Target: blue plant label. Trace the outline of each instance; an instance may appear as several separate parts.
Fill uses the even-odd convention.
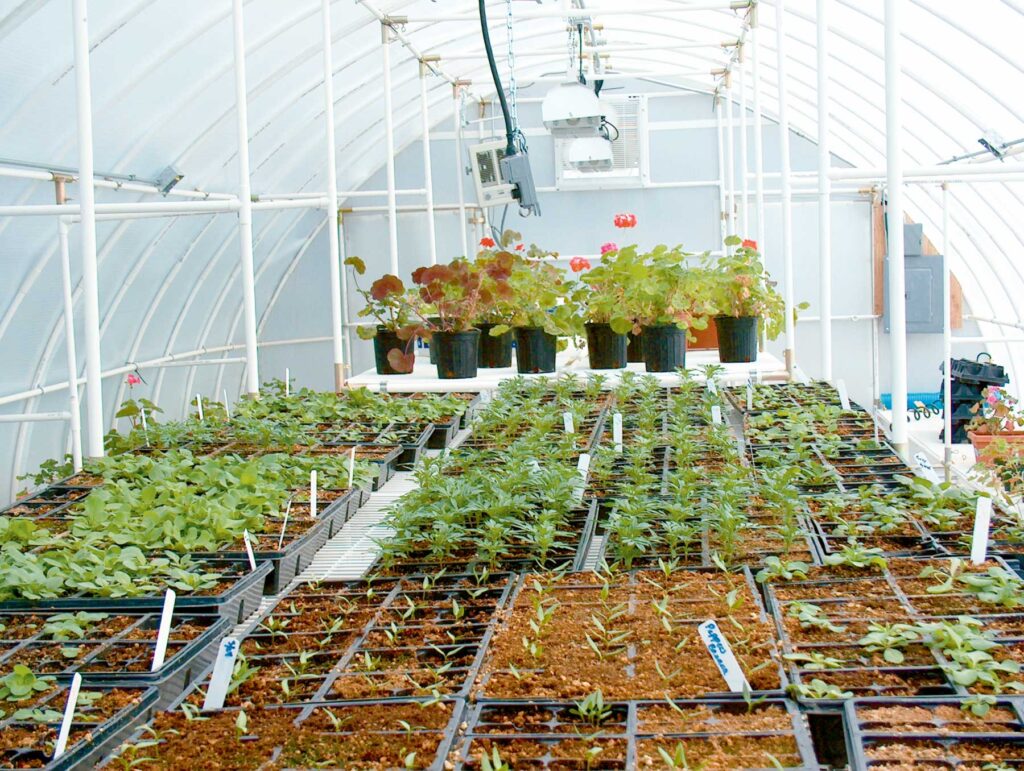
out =
[[[978,566],[986,561],[991,517],[993,506],[992,499],[986,496],[979,496],[976,505],[976,512],[971,545],[971,563]]]
[[[846,385],[844,380],[840,379],[836,381],[836,386],[841,404],[843,410],[851,410],[851,404]]]
[[[233,670],[239,654],[239,642],[235,637],[229,636],[222,639],[219,648],[202,710],[209,711],[222,709],[230,683]]]
[[[708,620],[699,625],[698,632],[720,672],[727,684],[730,691],[740,693],[749,689],[749,685],[736,657],[733,653],[729,644],[716,621]]]

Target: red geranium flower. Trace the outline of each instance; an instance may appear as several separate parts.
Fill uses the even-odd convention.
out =
[[[139,385],[142,381],[139,375],[131,373],[127,375],[126,382],[128,386],[132,386]]]
[[[591,269],[591,265],[587,259],[580,256],[576,256],[571,259],[569,264],[571,269],[575,274],[585,270]]]
[[[484,237],[479,241],[480,246],[486,248],[493,248],[496,246],[496,242],[492,238],[488,237]]]
[[[523,243],[519,243],[514,247],[516,251],[522,251],[525,249],[525,245]]]
[[[635,214],[621,213],[614,216],[614,225],[619,228],[632,228],[637,226],[637,218]]]
[[[756,251],[758,249],[758,245],[756,241],[751,239],[744,239],[741,244],[742,248],[746,248],[751,249]]]

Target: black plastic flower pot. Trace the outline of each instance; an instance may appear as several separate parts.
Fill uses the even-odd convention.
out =
[[[432,340],[429,340],[427,344],[429,355],[429,359],[430,363],[436,365],[437,363],[437,350]],[[440,324],[441,320],[440,317],[432,316],[427,319],[436,329]]]
[[[482,368],[503,368],[512,366],[512,351],[513,333],[511,329],[500,335],[493,336],[489,333],[497,325],[489,323],[481,323],[477,325],[480,332],[480,339],[478,359],[478,366]]]
[[[721,363],[735,363],[756,362],[758,353],[758,317],[754,316],[735,317],[731,316],[715,316],[714,321],[718,337],[719,357]]]
[[[643,339],[642,333],[635,333],[631,332],[627,334],[628,341],[627,344],[627,363],[642,363],[644,359],[642,338]]]
[[[478,365],[478,351],[481,334],[479,328],[456,332],[433,332],[432,342],[437,351],[437,371],[439,379],[462,379],[476,377]]]
[[[389,352],[395,349],[400,350],[403,354],[409,352],[413,346],[413,340],[402,341],[396,333],[379,325],[373,341],[376,370],[379,375],[392,375],[409,374],[409,372],[403,372],[396,369],[392,366],[388,359]]]
[[[601,323],[586,323],[588,356],[591,369],[620,369],[626,367],[628,342],[627,335],[615,333],[609,324]]]
[[[677,369],[685,366],[685,362],[687,331],[672,324],[646,326],[643,331],[643,350],[645,367],[647,372],[673,372]]]
[[[520,374],[553,373],[556,369],[557,337],[548,333],[541,327],[516,327],[515,332],[517,369]]]

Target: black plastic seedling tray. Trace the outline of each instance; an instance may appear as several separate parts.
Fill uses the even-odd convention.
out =
[[[163,708],[179,696],[214,661],[218,642],[234,624],[228,619],[216,615],[194,614],[186,615],[174,614],[171,630],[171,641],[176,640],[175,631],[185,624],[204,627],[201,633],[184,644],[175,644],[175,650],[156,673],[149,670],[160,620],[160,613],[110,614],[134,616],[128,626],[113,634],[99,638],[88,636],[79,639],[56,641],[40,633],[15,641],[7,641],[0,632],[0,669],[18,659],[19,654],[40,649],[70,647],[85,649],[79,656],[61,657],[49,666],[36,660],[31,667],[37,675],[54,674],[70,678],[76,671],[82,675],[84,687],[103,685],[130,685],[134,687],[154,687],[159,691],[155,708]],[[145,649],[130,660],[119,657],[114,665],[102,666],[106,656],[139,647]],[[0,624],[10,627],[11,616],[42,616],[30,612],[0,614]],[[143,629],[152,632],[150,640],[141,640],[132,635]],[[134,663],[143,665],[141,669],[127,670]]]
[[[317,522],[299,537],[291,541],[278,550],[258,550],[253,553],[258,564],[265,563],[272,564],[272,570],[266,577],[262,593],[269,595],[277,595],[282,590],[311,563],[316,554],[347,518],[349,510],[349,494],[333,501],[317,518]],[[199,559],[224,558],[240,561],[247,561],[247,553],[243,551],[200,552],[192,555]]]
[[[408,470],[413,468],[419,460],[423,451],[427,447],[434,430],[433,424],[392,423],[381,433],[398,432],[400,438],[398,442],[402,451],[394,463],[398,470]]]
[[[867,771],[873,768],[885,768],[890,762],[913,763],[923,769],[984,768],[999,768],[1000,748],[1013,749],[1006,755],[1010,766],[1016,768],[1024,764],[1024,723],[1019,699],[1000,698],[984,718],[976,718],[962,708],[962,700],[954,698],[936,699],[857,699],[846,702],[844,706],[848,752],[851,771]],[[868,709],[902,708],[894,724],[868,720]],[[875,746],[892,748],[889,760],[869,756]],[[914,761],[928,748],[928,760]],[[945,752],[942,758],[934,757],[934,752]]]
[[[634,769],[666,766],[655,747],[663,747],[671,755],[676,744],[681,743],[687,748],[687,759],[692,768],[702,768],[700,753],[695,751],[703,742],[717,750],[733,741],[767,742],[762,764],[754,766],[739,762],[731,768],[742,770],[774,768],[772,753],[778,741],[791,737],[795,754],[776,759],[787,768],[815,771],[819,768],[807,723],[791,701],[778,698],[768,698],[751,707],[740,701],[703,700],[631,701],[606,703],[607,717],[595,724],[580,717],[576,703],[539,700],[530,702],[508,701],[479,703],[468,710],[464,735],[451,759],[456,771],[479,770],[479,756],[495,747],[512,768],[546,769],[585,768],[582,760],[573,761],[560,756],[559,745],[566,744],[601,749],[590,768],[601,769]],[[752,729],[747,731],[735,728],[735,720],[724,722],[717,715],[743,716],[767,710],[777,710],[788,718],[788,730]],[[647,720],[662,710],[682,725],[669,727]],[[522,755],[533,744],[539,752],[531,758]]]
[[[258,607],[263,595],[263,586],[267,576],[272,570],[272,565],[268,562],[257,564],[256,570],[250,571],[248,563],[229,559],[210,559],[205,561],[211,570],[226,570],[228,579],[234,579],[231,585],[216,595],[193,595],[178,593],[175,609],[185,612],[201,612],[216,613],[234,623],[239,623]],[[78,610],[119,612],[160,611],[164,601],[164,594],[119,598],[91,596],[83,593],[56,598],[46,598],[38,600],[8,600],[0,603],[0,611],[21,610]]]
[[[450,446],[461,427],[462,416],[456,416],[444,423],[432,423],[433,430],[428,439],[426,448],[440,450]]]
[[[115,748],[142,723],[150,719],[155,711],[159,694],[156,688],[140,688],[133,684],[82,685],[81,691],[105,692],[117,689],[139,691],[138,701],[124,708],[102,723],[93,724],[80,719],[73,722],[66,752],[56,760],[52,759],[52,743],[47,741],[45,747],[19,747],[0,753],[0,771],[22,768],[40,768],[49,771],[64,771],[96,767],[103,756]],[[60,688],[41,702],[37,702],[38,707],[63,714],[66,702],[69,680],[65,680]],[[9,717],[0,721],[0,732],[14,731],[21,727],[33,730],[41,724],[34,722],[19,722]],[[50,728],[51,738],[56,736],[61,720],[45,722]],[[76,714],[88,715],[89,708],[81,705],[81,696]]]

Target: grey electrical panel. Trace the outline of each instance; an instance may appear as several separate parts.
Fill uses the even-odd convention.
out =
[[[941,333],[943,328],[943,279],[944,257],[940,255],[922,255],[924,243],[923,228],[920,224],[904,225],[906,320],[907,333]],[[884,277],[883,325],[886,332],[890,330],[889,307],[889,261],[886,257]]]

